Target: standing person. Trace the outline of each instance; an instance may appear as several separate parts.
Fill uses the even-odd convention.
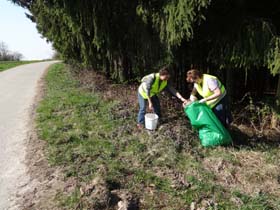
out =
[[[166,90],[179,99],[183,102],[187,101],[186,99],[182,97],[182,95],[171,86],[169,85],[168,81],[170,77],[170,74],[167,67],[163,67],[158,73],[153,73],[146,76],[142,78],[141,82],[142,82],[138,89],[139,112],[138,114],[137,125],[138,129],[142,129],[144,124],[144,118],[146,111],[146,102],[148,102],[148,107],[150,111],[154,111],[159,117],[160,119],[161,115],[160,102],[157,95],[161,92],[161,91]]]
[[[224,86],[217,77],[207,74],[202,74],[199,70],[195,69],[194,69],[187,71],[187,76],[186,80],[190,83],[194,83],[194,86],[192,92],[190,96],[190,100],[193,101],[197,100],[196,96],[197,92],[203,98],[198,102],[202,103],[206,103],[212,110],[225,127],[228,127],[232,121],[232,117],[231,113],[229,109],[229,105],[225,87]]]

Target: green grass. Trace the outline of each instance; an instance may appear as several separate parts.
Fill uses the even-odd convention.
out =
[[[73,209],[78,205],[80,209],[114,209],[117,204],[107,201],[111,199],[97,199],[90,196],[92,195],[80,196],[79,186],[89,184],[94,178],[99,177],[105,181],[108,192],[115,190],[126,190],[135,198],[140,200],[140,209],[188,209],[193,201],[199,208],[206,205],[207,209],[235,209],[250,210],[279,209],[280,202],[276,196],[263,192],[256,195],[249,195],[238,189],[227,188],[217,183],[217,174],[205,167],[205,161],[209,159],[214,160],[221,158],[231,167],[239,167],[242,161],[238,159],[238,155],[245,152],[249,148],[223,148],[205,149],[201,147],[197,139],[197,134],[192,132],[184,117],[180,123],[166,126],[156,132],[135,132],[135,114],[135,110],[130,110],[124,118],[123,114],[127,107],[123,107],[122,103],[117,101],[104,101],[98,93],[87,91],[71,74],[63,64],[54,64],[46,76],[46,94],[37,111],[37,127],[40,138],[48,142],[47,156],[51,164],[60,166],[64,168],[65,177],[75,177],[80,183],[72,194],[60,193],[57,197],[62,208]],[[276,158],[272,153],[269,157],[265,154],[265,159],[273,163]],[[181,176],[187,184],[181,184]]]
[[[0,72],[6,70],[17,66],[31,63],[38,62],[40,61],[0,61]]]

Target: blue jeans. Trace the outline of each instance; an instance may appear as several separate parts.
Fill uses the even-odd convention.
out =
[[[233,120],[233,118],[231,114],[231,112],[229,108],[229,104],[227,95],[225,95],[221,101],[216,105],[212,108],[212,110],[223,125],[227,128]]]
[[[147,99],[144,99],[138,91],[138,95],[139,109],[137,122],[140,124],[144,124],[145,120],[146,108],[146,103]],[[156,96],[152,96],[151,99],[153,106],[154,111],[159,117],[160,119],[161,115],[160,104],[158,97],[155,95]]]

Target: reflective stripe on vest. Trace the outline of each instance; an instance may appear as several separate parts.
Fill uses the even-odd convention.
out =
[[[199,84],[195,83],[195,87],[198,93],[204,98],[206,98],[214,94],[209,88],[207,82],[208,79],[216,79],[218,82],[218,86],[220,89],[222,94],[221,96],[217,98],[206,102],[207,106],[208,104],[210,108],[212,108],[225,96],[226,92],[224,85],[220,82],[218,78],[214,76],[206,74],[203,74],[203,77],[202,86]]]
[[[151,97],[158,94],[159,93],[167,86],[167,81],[161,81],[160,83],[160,74],[158,73],[155,74],[155,79],[152,85],[150,92],[150,97]],[[145,89],[144,85],[145,87],[145,82],[142,82],[142,83],[139,88],[139,92],[141,96],[145,99],[148,99],[146,87]],[[144,78],[140,81],[144,81],[145,77]],[[152,75],[147,75],[150,76]]]

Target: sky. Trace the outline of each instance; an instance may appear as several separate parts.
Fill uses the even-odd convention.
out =
[[[9,50],[15,52],[15,51],[24,55],[23,60],[38,60],[51,58],[54,52],[50,43],[47,43],[38,32],[36,28],[36,24],[32,23],[25,15],[27,11],[20,7],[14,4],[7,0],[0,0],[0,40],[7,44]]]

